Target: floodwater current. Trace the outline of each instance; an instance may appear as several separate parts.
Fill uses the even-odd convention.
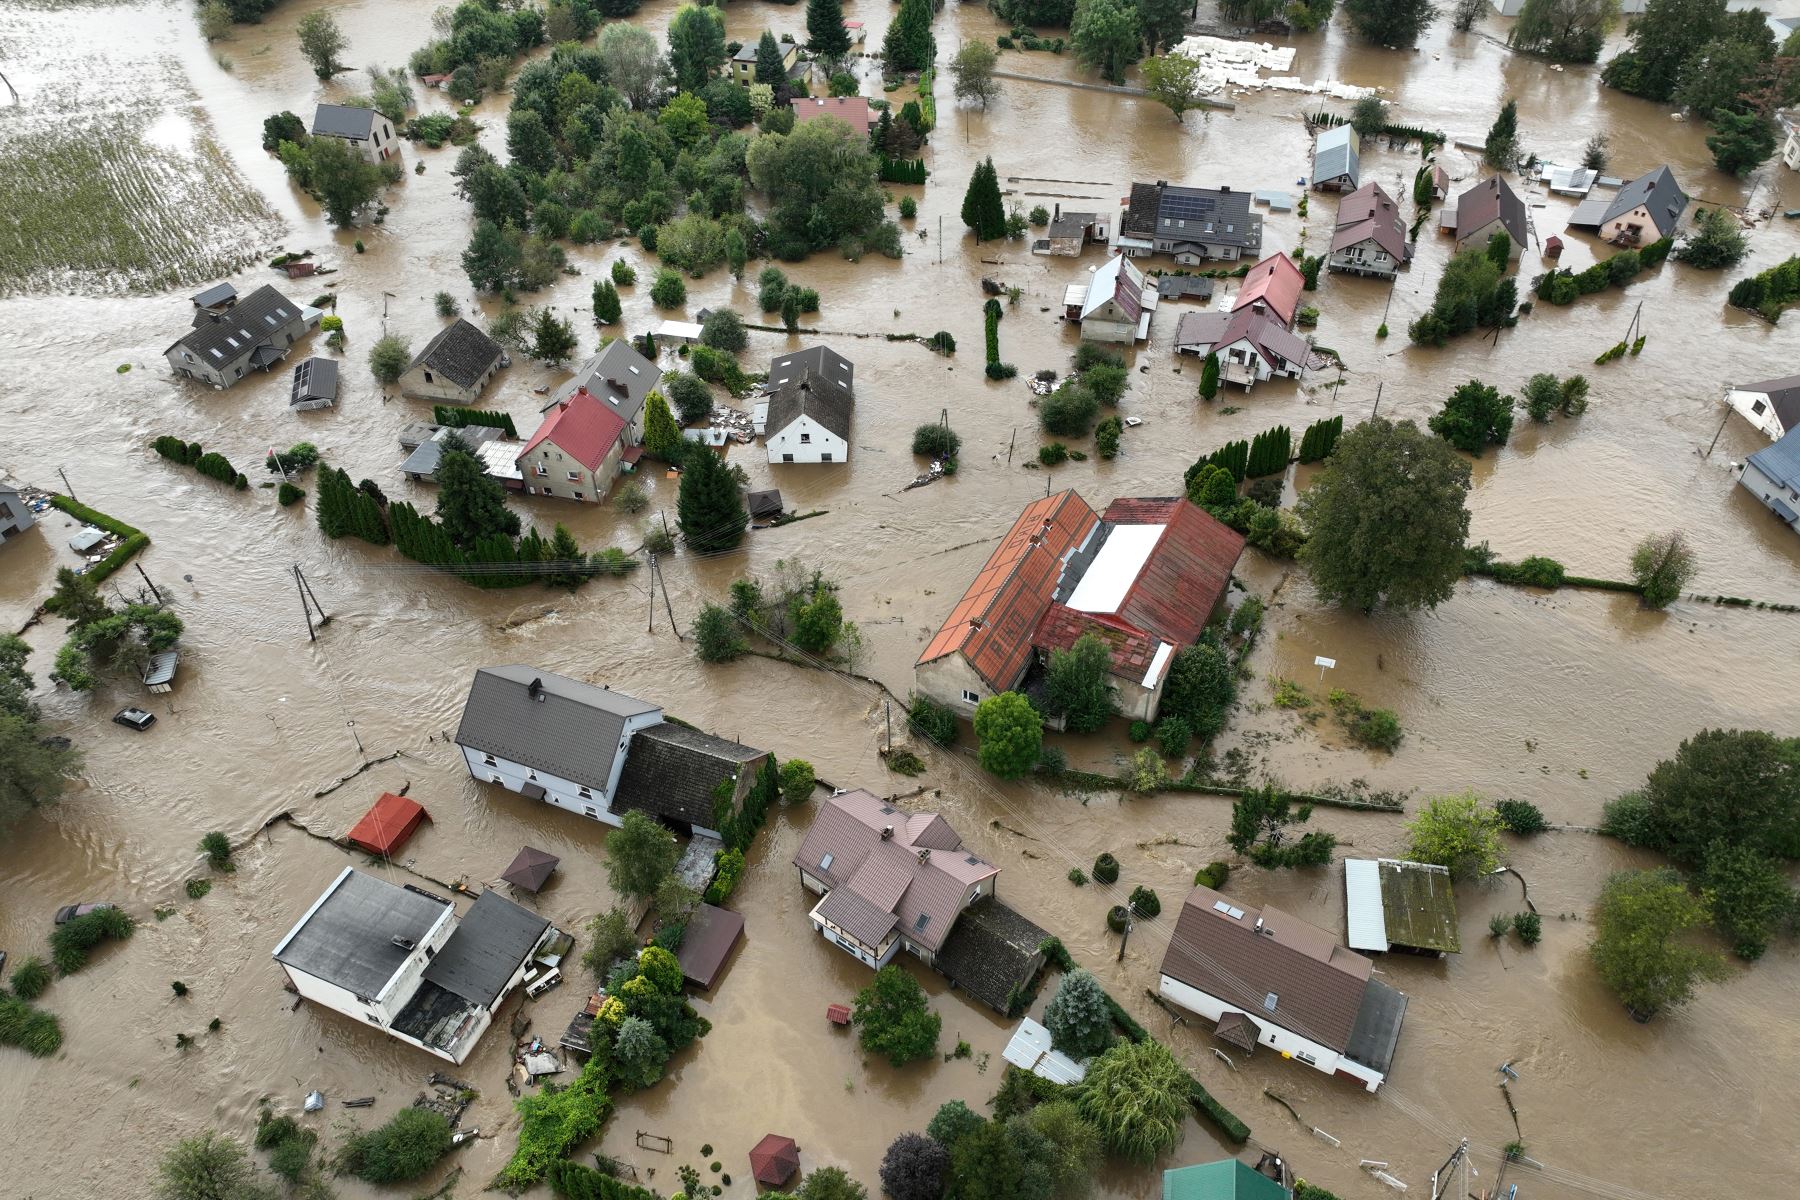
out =
[[[115,514],[155,539],[138,561],[187,622],[181,680],[142,736],[106,720],[139,692],[108,682],[86,697],[47,685],[61,622],[27,631],[48,723],[86,748],[87,770],[60,804],[13,827],[0,850],[0,949],[37,950],[57,904],[113,900],[142,921],[137,935],[46,993],[67,1040],[49,1061],[5,1052],[0,1120],[11,1144],[1,1192],[44,1199],[144,1195],[163,1147],[207,1126],[246,1137],[262,1097],[290,1110],[314,1087],[331,1102],[374,1095],[373,1122],[410,1102],[437,1060],[291,997],[269,951],[349,858],[270,816],[341,834],[379,791],[407,786],[433,816],[388,877],[491,882],[523,843],[561,854],[564,868],[535,904],[569,929],[608,903],[599,826],[471,781],[445,741],[476,666],[519,661],[625,689],[707,729],[814,762],[823,780],[890,793],[915,787],[882,765],[882,696],[872,685],[756,658],[708,668],[675,638],[642,573],[567,593],[477,591],[356,541],[324,542],[308,514],[174,468],[146,448],[161,433],[203,442],[253,473],[268,447],[312,440],[330,461],[428,507],[431,493],[398,477],[397,431],[424,406],[382,396],[361,363],[384,328],[423,344],[440,288],[485,314],[459,269],[471,221],[448,173],[457,151],[411,148],[385,224],[334,233],[257,145],[263,117],[358,91],[360,70],[322,86],[292,50],[295,23],[318,3],[295,0],[208,48],[184,3],[26,5],[0,15],[0,58],[23,106],[161,95],[172,137],[202,121],[288,229],[281,247],[312,250],[338,274],[284,286],[299,301],[332,284],[350,341],[338,407],[290,414],[285,371],[218,393],[172,381],[160,353],[187,323],[189,287],[151,296],[32,295],[0,299],[0,468]],[[974,246],[956,215],[972,164],[990,154],[1019,203],[1113,210],[1133,179],[1289,189],[1310,167],[1306,96],[1266,91],[1182,124],[1147,99],[1009,79],[986,112],[942,104],[923,186],[902,262],[819,255],[787,271],[822,294],[821,339],[856,362],[859,405],[848,464],[770,469],[749,446],[730,456],[810,518],[708,560],[677,552],[664,572],[678,622],[736,578],[799,557],[835,578],[867,645],[858,668],[904,696],[921,645],[1025,501],[1071,485],[1093,502],[1176,490],[1184,466],[1223,441],[1335,414],[1423,419],[1471,376],[1515,391],[1537,370],[1588,374],[1593,404],[1581,419],[1529,427],[1474,465],[1472,536],[1509,558],[1546,553],[1582,575],[1617,577],[1640,536],[1679,527],[1700,549],[1699,593],[1800,601],[1800,543],[1737,488],[1732,467],[1760,443],[1733,418],[1710,454],[1724,385],[1794,372],[1800,341],[1723,303],[1731,280],[1800,251],[1800,223],[1758,219],[1744,266],[1710,275],[1671,263],[1639,282],[1435,351],[1409,347],[1399,331],[1426,306],[1449,251],[1429,226],[1398,285],[1332,277],[1309,299],[1347,368],[1202,404],[1170,346],[1182,304],[1165,304],[1121,408],[1141,419],[1118,458],[1039,470],[1026,375],[1066,364],[1075,338],[1056,313],[1065,286],[1101,261],[1033,258],[1018,244]],[[1507,1171],[1520,1196],[1718,1196],[1763,1191],[1791,1173],[1800,1052],[1791,1013],[1800,973],[1791,941],[1647,1027],[1632,1023],[1587,966],[1585,916],[1607,871],[1648,861],[1587,832],[1555,832],[1507,848],[1546,922],[1537,948],[1482,938],[1489,915],[1523,908],[1516,880],[1459,889],[1464,953],[1443,963],[1387,958],[1377,968],[1412,999],[1392,1079],[1377,1097],[1267,1054],[1221,1063],[1202,1029],[1177,1028],[1145,998],[1193,869],[1227,853],[1227,801],[1208,796],[1071,796],[985,777],[964,753],[929,751],[924,797],[1001,868],[1000,894],[1055,935],[1302,1175],[1349,1198],[1390,1194],[1358,1164],[1373,1159],[1416,1190],[1465,1135],[1488,1188],[1501,1146],[1519,1136],[1539,1164]],[[1473,581],[1432,613],[1363,617],[1320,606],[1301,572],[1248,551],[1237,573],[1272,605],[1234,723],[1218,744],[1293,786],[1353,781],[1421,796],[1468,789],[1537,802],[1553,820],[1584,826],[1691,732],[1712,725],[1793,730],[1796,616],[1681,601],[1656,615],[1610,593],[1526,591]],[[863,970],[810,934],[790,862],[810,814],[786,809],[769,824],[739,895],[748,940],[703,1008],[714,1029],[651,1091],[624,1099],[596,1144],[675,1191],[674,1168],[711,1142],[740,1200],[752,1190],[743,1154],[766,1131],[795,1136],[807,1167],[838,1163],[872,1186],[884,1146],[953,1096],[980,1107],[998,1083],[1005,1025],[921,970],[950,1045],[967,1039],[974,1057],[895,1070],[864,1059],[822,1011],[860,986]],[[1385,88],[1403,122],[1479,138],[1503,96],[1517,97],[1525,145],[1566,163],[1600,130],[1624,176],[1667,162],[1698,200],[1777,210],[1796,204],[1800,181],[1773,164],[1746,182],[1713,171],[1699,125],[1503,49],[1504,20],[1469,36],[1436,27],[1416,53],[1364,48],[1341,25],[1300,39],[1295,74]],[[1372,755],[1268,703],[1271,674],[1320,689],[1314,655],[1337,659],[1328,681],[1398,713],[1408,734],[1396,755]],[[459,1073],[483,1093],[466,1118],[483,1138],[412,1189],[427,1192],[460,1165],[459,1196],[478,1192],[513,1146],[506,1036],[494,1031]],[[398,65],[429,35],[427,0],[355,0],[333,6],[354,63]],[[0,628],[19,629],[66,563],[70,521],[51,514],[40,535],[0,549]],[[1165,917],[1140,925],[1122,959],[1102,920],[1109,899],[1064,877],[1105,849],[1163,897]],[[1342,929],[1342,870],[1266,874],[1237,871],[1232,893]],[[644,520],[674,506],[674,482],[656,478],[648,515],[520,498],[528,522],[565,522],[587,548],[637,544]],[[625,292],[625,328],[635,335],[654,317],[639,247],[573,248],[580,274],[530,301],[585,311],[592,277],[623,256],[645,281]],[[909,432],[945,410],[964,442],[960,473],[913,492]],[[995,384],[981,373],[983,275],[1024,289],[999,330],[1022,379]],[[1393,816],[1322,811],[1313,819],[1366,856],[1402,852],[1406,834]],[[528,426],[557,372],[520,360],[483,399]],[[1334,204],[1314,195],[1308,215],[1268,214],[1264,249],[1321,248]],[[196,902],[182,892],[211,828],[240,843],[237,871]],[[737,3],[727,11],[731,38],[804,30],[804,8]],[[951,4],[936,21],[940,55],[1000,30],[985,8]],[[1363,175],[1409,197],[1416,154],[1369,148]],[[574,983],[525,1008],[536,1031],[555,1035],[583,997]],[[1119,731],[1062,741],[1077,764],[1112,764],[1130,749]],[[689,310],[755,301],[718,270],[690,286]],[[1649,340],[1640,358],[1592,367],[1641,305]],[[298,562],[333,620],[309,641],[290,570]],[[1152,1172],[1111,1166],[1097,1184],[1107,1198],[1152,1194]],[[1192,1120],[1168,1167],[1232,1150]],[[879,335],[943,328],[963,347],[952,359]],[[1006,69],[1074,80],[1067,58],[1009,53]],[[1537,238],[1562,231],[1569,202],[1530,195]],[[504,95],[480,106],[484,144],[504,154]],[[748,363],[816,340],[754,333]],[[877,45],[890,5],[850,0]],[[1480,175],[1473,157],[1451,148],[1441,159],[1459,182]],[[361,758],[402,755],[317,798]],[[674,5],[654,0],[635,19],[662,35]],[[637,1131],[673,1137],[673,1158],[636,1146]],[[1597,247],[1577,234],[1561,262],[1580,269]],[[1497,1085],[1512,1062],[1518,1134]],[[259,266],[235,277],[239,290],[279,278]],[[1535,243],[1519,272],[1544,269]]]

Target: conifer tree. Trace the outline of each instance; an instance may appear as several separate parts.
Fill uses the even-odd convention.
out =
[[[596,324],[616,324],[621,318],[621,301],[616,288],[610,279],[600,279],[593,285],[593,304]]]
[[[973,173],[962,205],[961,216],[964,224],[974,231],[978,242],[1003,237],[1005,233],[1006,217],[995,168],[990,157],[977,165]]]
[[[931,30],[933,12],[931,0],[902,0],[900,8],[884,39],[883,56],[886,74],[893,75],[924,70],[933,63],[936,53],[935,40]]]
[[[653,390],[647,397],[644,409],[644,451],[651,457],[666,462],[673,463],[680,459],[683,450],[681,434],[662,392]]]
[[[679,525],[690,548],[699,553],[712,553],[736,547],[748,523],[748,514],[737,484],[720,457],[703,447],[690,455],[681,476],[678,504]]]
[[[828,63],[835,63],[843,59],[850,49],[851,43],[848,31],[844,26],[843,10],[840,0],[808,0],[806,16],[809,49]]]

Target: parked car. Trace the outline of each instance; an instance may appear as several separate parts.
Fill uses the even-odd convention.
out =
[[[112,718],[114,722],[141,732],[147,729],[156,722],[156,717],[150,712],[134,707],[128,707],[123,709]]]
[[[77,917],[86,915],[95,911],[113,908],[110,903],[100,902],[64,906],[58,909],[54,918],[54,924],[59,926],[67,923]]]

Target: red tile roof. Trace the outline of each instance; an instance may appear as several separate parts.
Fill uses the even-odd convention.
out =
[[[522,461],[546,440],[591,470],[597,470],[609,452],[626,431],[626,422],[612,408],[581,387],[545,416],[543,422],[518,456]]]
[[[835,117],[846,122],[858,133],[866,136],[871,126],[875,124],[877,119],[866,98],[859,96],[849,97],[809,97],[793,99],[792,106],[796,124],[803,124],[810,120],[826,116]]]
[[[1291,326],[1295,317],[1303,284],[1303,276],[1299,269],[1284,252],[1277,252],[1254,265],[1248,272],[1233,304],[1233,312],[1260,300],[1287,325]]]
[[[922,664],[960,651],[984,680],[997,691],[1013,687],[1029,662],[1032,635],[1054,595],[1068,553],[1083,544],[1100,522],[1095,512],[1071,489],[1031,502],[1004,537],[918,660]]]
[[[1116,499],[1103,515],[1112,524],[1162,524],[1167,527],[1117,611],[1117,616],[1157,637],[1182,646],[1194,643],[1229,584],[1230,574],[1241,553],[1245,539],[1184,498]]]
[[[1339,205],[1331,248],[1332,252],[1372,239],[1399,263],[1409,258],[1405,224],[1399,215],[1396,203],[1378,184],[1371,182],[1344,197]]]
[[[384,793],[348,833],[348,841],[374,854],[388,856],[403,845],[427,815],[426,810],[415,801],[392,793]]]

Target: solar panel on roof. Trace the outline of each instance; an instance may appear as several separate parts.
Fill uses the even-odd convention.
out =
[[[1165,194],[1162,204],[1162,213],[1163,217],[1194,217],[1213,211],[1217,206],[1216,198],[1208,196],[1189,196]]]
[[[918,916],[915,922],[914,927],[915,932],[920,932],[926,927],[930,919],[930,914],[921,912]]]

